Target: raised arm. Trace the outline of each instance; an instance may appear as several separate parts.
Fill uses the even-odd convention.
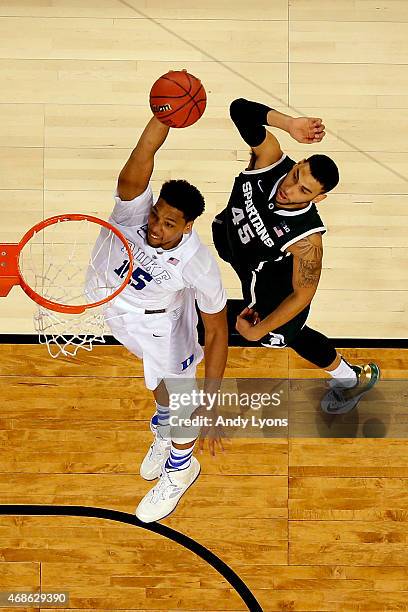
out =
[[[283,154],[278,140],[273,134],[266,130],[264,126],[279,128],[287,132],[298,142],[308,144],[320,142],[325,134],[321,118],[303,117],[295,118],[275,110],[263,104],[240,98],[233,101],[230,106],[230,116],[245,142],[251,147],[252,153],[251,167],[258,169],[268,166],[278,161]]]
[[[159,149],[166,139],[169,131],[169,127],[161,123],[157,118],[153,116],[148,123],[141,136],[136,146],[119,175],[117,188],[119,197],[124,201],[128,201],[133,199],[144,192],[146,189],[153,171],[155,154]]]

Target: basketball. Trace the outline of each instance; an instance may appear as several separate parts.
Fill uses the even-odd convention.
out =
[[[159,121],[170,127],[177,128],[187,127],[195,123],[202,115],[206,107],[206,92],[200,80],[183,69],[182,71],[170,71],[159,78],[153,85],[150,92],[150,106],[152,111]]]

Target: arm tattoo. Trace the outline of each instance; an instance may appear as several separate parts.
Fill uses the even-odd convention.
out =
[[[305,288],[309,288],[315,286],[319,280],[321,268],[321,261],[313,261],[309,260],[299,259],[298,276],[298,283],[299,287]]]
[[[297,242],[296,245],[296,256],[298,260],[298,279],[297,277],[298,286],[304,288],[309,288],[317,285],[320,277],[323,249],[321,245],[314,245],[309,236]]]

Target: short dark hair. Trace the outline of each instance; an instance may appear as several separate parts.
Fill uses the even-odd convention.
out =
[[[339,183],[339,173],[338,168],[334,161],[328,156],[320,154],[314,154],[306,160],[309,164],[311,173],[314,179],[318,181],[323,186],[323,192],[327,192],[333,189]]]
[[[205,206],[205,201],[200,191],[194,186],[185,180],[181,179],[179,180],[171,180],[167,181],[162,185],[159,197],[163,198],[169,205],[176,208],[182,212],[187,222],[194,220],[204,212]]]

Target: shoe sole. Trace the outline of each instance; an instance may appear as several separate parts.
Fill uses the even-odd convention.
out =
[[[380,379],[381,375],[381,371],[377,364],[373,363],[369,363],[372,369],[375,373],[375,375],[367,388],[359,395],[349,400],[349,401],[341,411],[337,411],[335,410],[331,411],[323,408],[322,405],[322,411],[326,414],[333,416],[347,414],[353,411],[358,405],[361,399],[367,392],[371,390]],[[350,408],[346,407],[351,404],[352,404]]]
[[[148,477],[144,476],[140,473],[139,474],[141,477],[142,478],[146,481],[151,482],[158,479],[160,475],[160,472],[158,475],[151,478],[146,478]]]
[[[376,363],[369,363],[369,364],[373,369],[376,373],[376,377],[372,384],[370,385],[369,389],[371,389],[381,378],[381,371],[379,367]]]
[[[182,495],[180,497],[173,509],[170,512],[163,516],[158,519],[150,521],[144,521],[138,517],[136,516],[140,521],[147,524],[163,520],[164,519],[171,515],[176,509],[180,501],[189,488],[192,486],[199,476],[201,472],[201,464],[197,461],[199,467],[198,472],[192,481],[186,488]]]

